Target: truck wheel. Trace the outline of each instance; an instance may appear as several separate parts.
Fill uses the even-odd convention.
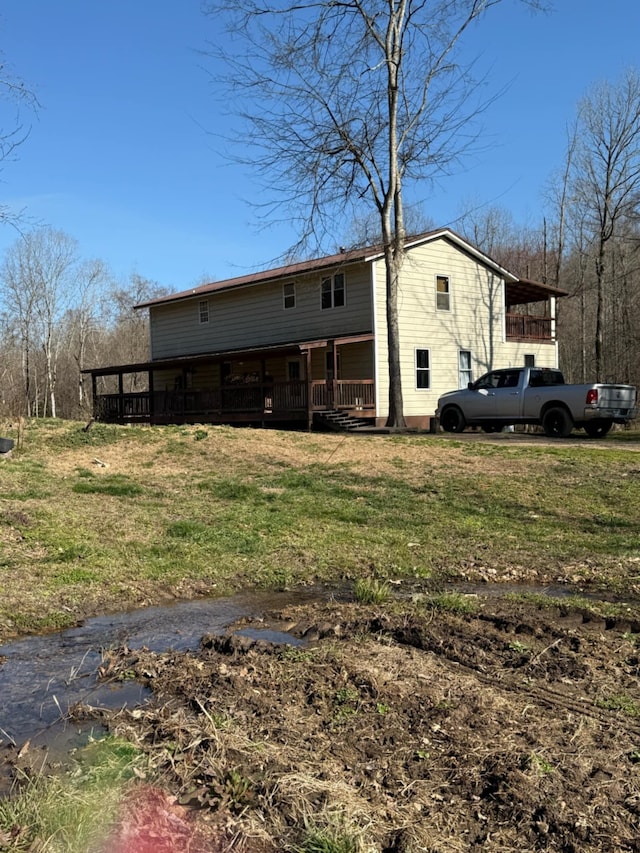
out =
[[[464,417],[461,410],[454,406],[444,409],[439,420],[444,431],[454,433],[459,433],[463,431],[466,425]]]
[[[569,436],[573,428],[573,422],[567,410],[560,406],[549,408],[544,414],[542,420],[542,424],[545,434],[550,437],[560,437],[564,438]]]
[[[607,435],[611,428],[613,423],[613,421],[606,419],[599,420],[595,420],[585,423],[584,426],[585,431],[590,438],[601,438]]]

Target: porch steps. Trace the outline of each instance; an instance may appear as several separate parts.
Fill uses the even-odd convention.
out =
[[[371,424],[370,422],[336,410],[328,410],[314,413],[314,420],[317,425],[322,428],[337,432],[367,430],[371,429]]]

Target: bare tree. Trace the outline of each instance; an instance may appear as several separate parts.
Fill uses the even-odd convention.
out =
[[[631,68],[618,85],[604,83],[594,88],[579,105],[577,124],[577,139],[568,178],[570,204],[573,214],[586,228],[591,240],[591,248],[595,270],[595,379],[602,380],[604,371],[606,315],[614,281],[614,249],[617,241],[623,238],[630,226],[640,222],[640,75]]]
[[[0,115],[0,164],[10,161],[15,155],[17,148],[25,141],[29,134],[29,127],[24,123],[23,114],[25,109],[33,112],[39,106],[35,95],[11,70],[0,53],[0,104],[2,108]],[[7,223],[16,224],[20,218],[20,212],[11,210],[7,205],[0,203],[0,224]]]
[[[399,276],[404,256],[405,231],[404,190],[408,184],[427,181],[450,171],[476,139],[474,120],[484,107],[471,73],[472,65],[461,64],[457,52],[463,34],[492,7],[504,0],[344,0],[297,0],[291,3],[260,0],[209,3],[207,12],[219,19],[224,10],[230,27],[230,45],[217,51],[227,64],[235,97],[245,100],[242,115],[247,123],[242,142],[253,144],[255,155],[252,159],[273,192],[274,206],[300,225],[301,240],[322,242],[327,232],[333,232],[337,215],[350,209],[350,219],[357,220],[363,207],[377,211],[385,261],[389,375],[389,426],[404,427],[397,304]],[[533,7],[540,7],[543,0],[520,0]]]
[[[67,311],[66,320],[67,331],[66,335],[68,355],[72,355],[76,380],[77,406],[80,413],[84,413],[87,405],[86,378],[82,372],[87,365],[87,356],[92,339],[97,337],[100,321],[98,315],[99,293],[109,279],[109,274],[102,261],[94,260],[81,264],[78,269],[75,305]]]
[[[149,359],[149,310],[134,310],[135,306],[167,294],[168,291],[157,283],[144,277],[137,273],[132,273],[127,284],[120,284],[111,288],[104,298],[101,314],[103,322],[102,328],[101,353],[97,362],[116,364],[133,364],[143,362]],[[127,391],[141,390],[146,387],[148,373],[128,373],[124,378]]]
[[[32,398],[32,356],[36,348],[43,357],[45,395],[51,416],[56,417],[56,392],[58,359],[65,339],[61,334],[61,326],[66,315],[81,302],[80,296],[84,283],[85,269],[78,259],[76,242],[65,233],[48,228],[44,228],[29,233],[14,243],[7,253],[1,275],[2,285],[9,313],[13,313],[15,325],[19,332],[23,356],[25,403],[27,414],[31,414]]]
[[[3,324],[6,331],[5,343],[7,338],[13,338],[20,353],[22,388],[24,407],[20,407],[20,412],[31,417],[33,400],[32,387],[34,370],[33,359],[33,351],[35,344],[35,303],[33,289],[24,287],[20,261],[16,252],[10,250],[5,259],[2,272],[2,291],[4,308],[3,315]]]

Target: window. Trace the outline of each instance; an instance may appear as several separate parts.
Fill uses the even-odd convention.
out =
[[[438,310],[450,310],[450,281],[448,276],[437,275],[436,278],[436,306]]]
[[[466,389],[472,380],[472,365],[471,352],[462,350],[459,353],[459,389]]]
[[[295,381],[300,380],[301,376],[301,364],[299,360],[291,360],[287,362],[287,372],[289,381]]]
[[[327,309],[345,306],[345,276],[341,272],[331,277],[326,278],[322,280],[321,289],[321,309]]]
[[[199,320],[200,324],[209,323],[209,304],[208,300],[200,300],[198,309],[199,313]]]
[[[295,308],[296,300],[296,292],[294,283],[287,283],[283,285],[283,301],[284,309],[290,309]]]
[[[525,354],[524,357],[524,366],[527,367],[535,367],[535,355],[533,354]]]
[[[416,349],[416,389],[430,389],[430,365],[429,350],[425,349]]]

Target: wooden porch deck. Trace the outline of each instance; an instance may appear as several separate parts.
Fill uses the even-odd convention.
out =
[[[211,390],[190,390],[122,392],[96,395],[94,399],[94,415],[97,421],[112,423],[143,423],[158,424],[181,423],[233,423],[278,422],[310,423],[314,412],[338,409],[348,412],[357,412],[360,417],[375,417],[375,389],[373,380],[356,380],[312,381],[253,383],[230,385]]]

